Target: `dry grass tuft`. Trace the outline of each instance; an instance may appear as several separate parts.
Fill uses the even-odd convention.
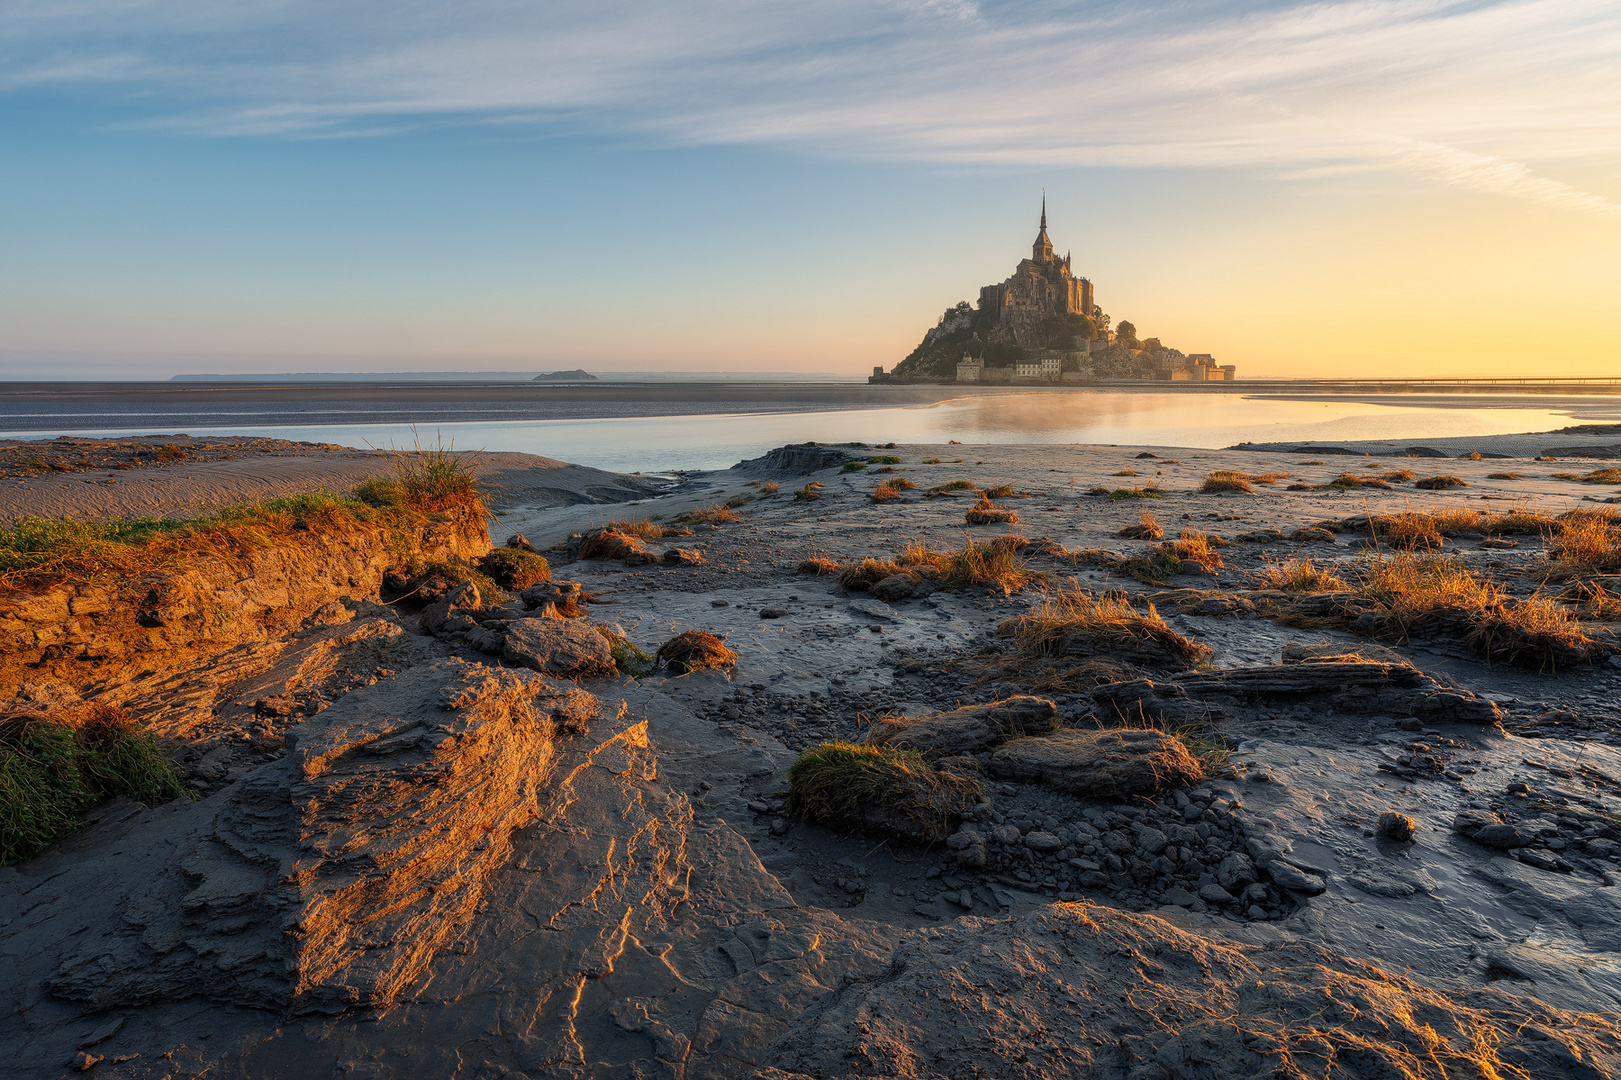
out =
[[[777,494],[780,489],[780,485],[775,481],[764,481],[759,483],[758,488],[759,492],[762,497],[769,497]]]
[[[1112,474],[1113,476],[1124,477],[1135,477],[1141,475],[1137,470],[1126,468]]]
[[[694,523],[704,523],[716,525],[741,520],[741,516],[734,512],[730,505],[717,504],[712,506],[693,510],[682,516],[683,520]]]
[[[1336,574],[1316,567],[1309,559],[1301,558],[1277,562],[1269,560],[1265,568],[1255,573],[1254,577],[1257,587],[1275,589],[1290,592],[1302,592],[1313,593],[1347,591],[1351,588],[1350,584]]]
[[[869,557],[855,565],[844,569],[839,573],[838,586],[841,592],[866,591],[878,582],[886,578],[903,572],[903,568],[892,560],[881,560]]]
[[[1011,483],[1004,483],[985,488],[982,493],[985,498],[1000,498],[1023,497]]]
[[[1360,591],[1363,600],[1373,603],[1373,610],[1358,617],[1351,628],[1379,636],[1408,637],[1416,633],[1444,633],[1462,636],[1464,643],[1490,660],[1535,664],[1547,672],[1570,664],[1590,662],[1611,650],[1585,634],[1571,611],[1541,593],[1516,601],[1492,581],[1476,578],[1458,558],[1407,552],[1369,560]]]
[[[1036,611],[1004,621],[997,632],[1013,638],[1021,652],[1031,656],[1094,655],[1116,656],[1135,661],[1190,666],[1205,662],[1214,654],[1210,648],[1185,637],[1168,626],[1150,604],[1146,614],[1140,613],[1122,596],[1097,597],[1076,586],[1053,593]]]
[[[839,572],[840,566],[836,561],[824,554],[815,554],[801,561],[797,568],[797,573],[822,576]]]
[[[1253,478],[1246,473],[1224,470],[1208,473],[1199,489],[1201,493],[1235,492],[1253,494],[1254,490],[1250,482]]]
[[[821,481],[810,481],[803,488],[795,490],[793,498],[797,501],[812,501],[822,497],[825,486]]]
[[[978,525],[1004,523],[1009,524],[1017,524],[1019,520],[1017,513],[1011,509],[995,506],[982,494],[980,501],[968,510],[965,515],[965,522],[970,525]]]
[[[925,498],[933,498],[950,495],[960,492],[977,492],[977,487],[972,481],[965,479],[958,479],[928,489],[925,493]]]
[[[1140,515],[1139,523],[1135,525],[1128,525],[1119,530],[1117,535],[1128,539],[1156,540],[1162,539],[1164,534],[1162,528],[1153,514],[1147,510],[1143,510]]]
[[[604,528],[640,539],[659,539],[672,535],[691,535],[690,530],[680,529],[672,533],[667,531],[660,523],[650,520],[613,520],[605,523]]]
[[[1316,490],[1347,489],[1364,488],[1389,489],[1390,483],[1376,476],[1361,476],[1348,472],[1343,472],[1324,485],[1319,486]]]
[[[655,655],[655,662],[665,664],[670,670],[680,674],[702,669],[735,667],[738,658],[735,652],[725,645],[721,638],[702,630],[690,630],[680,634],[661,645]]]
[[[1515,472],[1497,472],[1487,474],[1487,479],[1514,481],[1524,479],[1525,475]]]
[[[1208,570],[1214,571],[1222,568],[1226,565],[1215,549],[1226,542],[1197,529],[1184,529],[1175,540],[1161,544],[1158,550],[1173,557],[1180,562],[1192,561],[1200,563]]]
[[[651,554],[640,537],[609,527],[590,531],[582,536],[578,550],[578,558],[588,560],[622,561],[626,559],[651,558]]]
[[[881,503],[901,501],[904,491],[916,489],[916,484],[908,478],[898,477],[878,483],[869,493],[869,497],[872,501]]]
[[[1446,475],[1438,475],[1415,480],[1414,487],[1425,490],[1443,490],[1470,486],[1466,482],[1456,476]]]
[[[1548,549],[1555,562],[1551,575],[1562,579],[1584,574],[1611,572],[1621,569],[1621,519],[1609,512],[1577,510],[1561,516],[1557,533],[1550,538]]]
[[[1024,538],[1016,535],[1005,535],[983,543],[965,536],[965,547],[955,551],[935,551],[916,541],[911,542],[903,551],[898,561],[901,568],[917,573],[940,587],[956,591],[983,589],[1010,595],[1045,576],[1028,569],[1019,554],[1027,544]]]

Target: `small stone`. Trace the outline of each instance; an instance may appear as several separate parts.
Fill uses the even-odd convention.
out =
[[[92,1055],[87,1052],[81,1051],[67,1065],[75,1071],[86,1072],[104,1060],[103,1056]]]
[[[1417,823],[1412,817],[1398,812],[1387,811],[1380,814],[1376,827],[1378,834],[1394,841],[1407,842],[1411,841],[1416,833]]]
[[[1289,864],[1275,859],[1267,864],[1266,868],[1273,881],[1281,887],[1309,895],[1317,895],[1325,891],[1326,886],[1321,878],[1308,874]]]
[[[1187,890],[1178,886],[1173,886],[1165,891],[1165,901],[1170,904],[1182,907],[1192,907],[1197,898]]]
[[[1032,850],[1044,853],[1057,851],[1063,846],[1063,842],[1056,836],[1048,832],[1037,830],[1033,830],[1025,836],[1024,841],[1026,846]]]
[[[1526,840],[1515,827],[1506,823],[1502,824],[1487,825],[1476,832],[1471,838],[1484,846],[1500,850],[1505,850],[1522,847]]]
[[[1246,915],[1253,920],[1263,920],[1267,918],[1267,914],[1265,909],[1255,904],[1251,904],[1246,911]]]
[[[1258,875],[1254,863],[1247,855],[1235,852],[1226,856],[1217,867],[1216,874],[1217,880],[1223,888],[1230,890],[1256,882]]]
[[[772,820],[770,831],[773,836],[781,836],[786,835],[790,828],[791,823],[787,817],[777,817]]]
[[[1202,886],[1198,893],[1199,898],[1209,903],[1223,905],[1233,902],[1235,898],[1225,889],[1219,885],[1213,883]]]
[[[767,607],[760,610],[759,617],[762,619],[777,619],[789,616],[791,613],[786,609],[778,607]]]

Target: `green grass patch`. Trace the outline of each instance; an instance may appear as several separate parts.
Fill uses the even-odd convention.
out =
[[[78,827],[80,815],[95,803],[118,795],[151,805],[189,795],[151,739],[132,718],[118,710],[89,704],[51,716],[19,715],[0,720],[0,864],[9,864],[32,856]]]
[[[951,816],[963,812],[979,800],[980,784],[970,779],[937,770],[915,751],[844,742],[820,744],[801,754],[789,768],[786,810],[804,820],[844,832],[864,831],[899,835],[914,839],[943,838]]]
[[[1107,492],[1107,497],[1114,501],[1126,499],[1159,498],[1164,497],[1165,493],[1155,485],[1151,484],[1141,488],[1118,488]]]

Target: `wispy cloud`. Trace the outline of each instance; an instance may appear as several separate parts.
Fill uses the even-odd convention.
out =
[[[472,0],[456,5],[333,4],[313,0],[25,0],[12,4],[0,38],[0,85],[13,89],[92,84],[160,104],[150,122],[212,134],[358,135],[428,120],[531,122],[687,144],[762,144],[813,153],[994,163],[1196,167],[1393,168],[1469,188],[1614,217],[1617,203],[1532,171],[1576,160],[1616,172],[1621,137],[1621,7],[1612,0],[1353,0],[1249,5],[1217,0],[1131,4],[931,0],[806,0],[790,5],[743,0],[699,0],[674,6],[611,0],[578,3]]]

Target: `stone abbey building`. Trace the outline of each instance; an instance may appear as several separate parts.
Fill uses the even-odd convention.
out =
[[[1020,262],[1012,275],[1002,283],[981,287],[979,306],[982,312],[997,312],[996,323],[989,340],[1034,348],[1047,344],[1042,326],[1043,321],[1051,317],[1075,314],[1091,315],[1094,309],[1093,286],[1088,279],[1075,277],[1072,272],[1070,254],[1058,259],[1048,234],[1044,196],[1039,231],[1033,244],[1031,257]]]

